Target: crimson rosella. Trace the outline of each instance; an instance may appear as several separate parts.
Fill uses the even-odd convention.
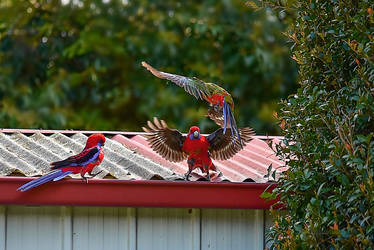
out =
[[[147,124],[149,128],[143,127],[143,130],[148,133],[145,136],[151,148],[167,160],[174,162],[179,162],[187,159],[189,169],[185,176],[186,180],[188,180],[191,173],[194,169],[199,168],[202,172],[207,174],[208,181],[210,179],[209,170],[218,171],[211,159],[226,160],[232,157],[244,147],[237,141],[239,140],[233,141],[230,134],[224,134],[224,129],[220,128],[208,136],[200,135],[199,128],[195,126],[191,127],[187,136],[182,135],[178,130],[169,128],[165,121],[159,121],[155,116],[153,123],[149,120]],[[244,145],[253,139],[254,131],[250,128],[240,128],[239,131]]]
[[[88,178],[92,178],[99,173],[93,174],[92,173],[93,168],[101,163],[104,157],[104,153],[103,148],[105,141],[104,135],[100,134],[94,134],[88,137],[85,148],[78,154],[70,157],[64,160],[50,163],[51,167],[53,171],[37,179],[31,181],[18,188],[17,190],[24,191],[31,189],[52,180],[57,181],[62,179],[70,174],[80,174],[82,178],[88,182],[87,178],[85,175],[87,172],[90,176]]]
[[[218,125],[224,128],[223,133],[225,134],[227,128],[231,128],[231,131],[233,140],[237,137],[240,143],[239,145],[242,147],[244,146],[240,137],[240,134],[237,127],[233,112],[234,112],[234,102],[232,97],[226,90],[219,86],[213,83],[207,83],[195,77],[187,77],[168,73],[160,71],[154,68],[150,65],[143,61],[142,66],[149,70],[153,75],[159,78],[168,80],[172,82],[185,89],[185,91],[192,95],[197,99],[206,100],[210,105],[207,116],[211,119]]]

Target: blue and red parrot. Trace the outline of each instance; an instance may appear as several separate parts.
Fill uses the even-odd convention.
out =
[[[233,112],[234,112],[234,102],[232,97],[226,90],[219,86],[213,83],[207,83],[195,77],[187,77],[168,73],[160,71],[154,68],[150,65],[143,61],[141,65],[148,70],[155,76],[159,78],[168,80],[172,82],[185,89],[185,91],[192,95],[197,99],[206,100],[210,105],[207,116],[211,119],[218,125],[224,128],[224,135],[226,132],[227,128],[231,128],[230,131],[231,131],[233,140],[237,137],[242,147],[244,146],[241,139],[236,123]]]
[[[212,159],[223,160],[229,159],[242,149],[245,144],[252,140],[252,136],[256,133],[250,128],[240,128],[238,131],[242,139],[242,144],[238,140],[233,141],[230,134],[225,134],[223,128],[220,128],[211,134],[207,136],[200,134],[199,128],[195,126],[191,127],[187,136],[182,135],[178,130],[169,128],[165,121],[159,121],[155,116],[153,123],[150,121],[147,122],[148,128],[143,127],[143,130],[148,133],[145,136],[151,148],[167,160],[174,162],[179,162],[187,159],[188,167],[188,171],[185,175],[186,180],[188,180],[191,173],[194,169],[198,168],[207,175],[207,179],[210,180],[209,170],[218,171],[215,165],[213,164]],[[231,130],[231,128],[226,129]]]
[[[79,154],[72,156],[64,160],[50,163],[51,167],[53,171],[37,179],[31,181],[18,188],[17,190],[24,191],[28,190],[43,184],[50,181],[57,181],[62,179],[70,174],[80,174],[82,178],[88,182],[88,178],[92,178],[101,172],[92,175],[93,168],[99,165],[102,161],[104,157],[103,147],[106,139],[103,134],[94,134],[88,137],[85,147]],[[86,172],[91,176],[85,177]]]

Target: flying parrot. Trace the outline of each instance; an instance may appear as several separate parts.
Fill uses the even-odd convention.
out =
[[[211,119],[218,125],[224,128],[223,133],[226,134],[227,128],[231,128],[232,137],[234,141],[236,135],[240,143],[239,145],[242,147],[244,146],[241,139],[236,123],[233,112],[234,112],[234,102],[232,97],[226,90],[219,86],[213,83],[207,83],[195,77],[187,77],[168,73],[159,71],[150,65],[143,61],[141,65],[148,70],[155,76],[159,78],[168,80],[172,82],[185,89],[185,91],[192,95],[197,99],[206,100],[210,105],[207,116]]]
[[[85,147],[79,154],[69,157],[67,159],[50,163],[51,167],[53,171],[37,179],[31,181],[18,188],[17,190],[24,191],[31,189],[52,180],[57,181],[62,179],[70,174],[80,174],[82,178],[88,182],[88,178],[92,178],[101,172],[101,171],[95,174],[91,174],[94,167],[100,164],[104,157],[104,153],[103,148],[105,141],[104,135],[100,134],[94,134],[88,137]],[[85,177],[86,172],[91,176]]]
[[[143,127],[143,130],[148,133],[144,135],[146,137],[150,147],[164,158],[172,162],[179,162],[187,159],[188,167],[188,171],[185,175],[186,180],[188,180],[191,173],[194,169],[199,168],[202,172],[207,174],[208,181],[210,179],[209,170],[213,170],[218,172],[216,167],[213,163],[211,159],[226,160],[232,157],[243,148],[242,147],[238,140],[233,141],[230,134],[225,134],[223,128],[220,128],[211,134],[207,136],[200,134],[199,128],[195,126],[191,127],[187,136],[182,135],[182,133],[175,129],[170,129],[164,120],[159,121],[155,116],[153,123],[150,121],[147,122],[148,128]],[[252,140],[252,136],[255,134],[252,128],[240,128],[238,132],[241,136],[244,145]],[[227,128],[229,131],[231,128]]]

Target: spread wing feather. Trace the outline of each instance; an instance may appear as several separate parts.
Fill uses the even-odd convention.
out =
[[[185,91],[192,95],[197,99],[206,100],[208,95],[209,96],[212,94],[210,89],[205,82],[195,77],[190,78],[188,77],[168,73],[160,71],[154,68],[150,65],[143,61],[142,66],[146,68],[148,70],[155,76],[159,78],[168,80],[172,82],[185,89]]]
[[[207,116],[212,120],[219,126],[223,128],[224,128],[224,133],[226,133],[226,128],[230,128],[232,129],[228,132],[231,132],[232,136],[233,141],[234,140],[238,139],[240,143],[243,143],[239,132],[236,123],[235,118],[230,106],[225,102],[223,106],[222,107],[215,105],[210,105],[209,109],[208,110]]]
[[[149,144],[152,149],[163,157],[167,160],[174,162],[179,162],[187,159],[187,155],[182,150],[183,144],[187,136],[183,136],[178,130],[169,128],[164,120],[159,121],[155,116],[152,124],[151,120],[147,122],[148,128],[143,126],[143,130],[149,134],[143,135],[146,137]]]
[[[206,116],[208,117],[212,120],[219,126],[223,128],[224,126],[224,122],[223,107],[221,107],[217,105],[210,105]],[[229,123],[227,127],[228,128],[230,128]]]
[[[208,111],[207,116],[212,120],[218,125],[224,128],[224,134],[226,134],[226,129],[229,128],[233,129],[230,131],[235,145],[235,140],[237,140],[242,144],[243,142],[237,127],[233,112],[233,101],[231,96],[226,90],[219,86],[213,83],[207,83],[195,77],[192,78],[164,72],[158,70],[154,68],[150,65],[143,61],[141,65],[148,70],[155,76],[159,78],[168,80],[172,82],[185,89],[185,91],[192,95],[197,99],[205,100],[212,104],[212,100],[210,98],[216,94],[225,96],[229,99],[224,101],[223,106],[215,105],[211,105]]]
[[[239,140],[232,140],[231,131],[227,131],[225,134],[223,128],[218,129],[207,137],[210,144],[210,148],[209,152],[212,159],[222,160],[226,160],[231,158],[243,148],[246,144],[252,140],[252,136],[256,134],[251,128],[245,127],[247,128],[240,128],[239,131],[242,143],[242,145]],[[227,128],[227,130],[231,130],[231,128]]]

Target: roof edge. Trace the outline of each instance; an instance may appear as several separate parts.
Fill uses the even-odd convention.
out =
[[[46,205],[69,206],[113,206],[136,207],[156,207],[179,208],[217,208],[240,209],[267,209],[279,200],[267,201],[259,196],[271,185],[273,186],[267,190],[270,191],[277,185],[274,183],[234,183],[220,182],[216,183],[206,182],[168,181],[119,180],[93,179],[87,184],[81,180],[73,179],[68,179],[57,182],[46,184],[26,192],[21,192],[16,190],[18,187],[36,178],[24,177],[0,177],[0,204],[5,205]]]
[[[64,134],[75,134],[79,133],[86,134],[93,134],[100,133],[108,135],[115,135],[119,134],[124,135],[137,135],[143,132],[137,132],[117,131],[96,130],[67,130],[59,129],[61,130],[43,129],[22,129],[4,128],[0,128],[0,133],[15,133],[32,134],[36,133],[49,134],[59,133]]]
[[[119,135],[117,134],[131,136],[149,134],[145,132],[125,131],[120,131],[92,130],[93,131],[87,130],[66,130],[60,129],[62,130],[42,129],[22,129],[4,128],[0,128],[0,133],[15,133],[32,134],[36,133],[49,134],[59,133],[66,134],[77,134],[75,133],[90,134],[101,133],[107,135]],[[263,139],[263,140],[268,139],[282,139],[285,137],[281,136],[271,136],[255,135],[254,138]],[[204,134],[202,135],[206,135],[208,134]]]

